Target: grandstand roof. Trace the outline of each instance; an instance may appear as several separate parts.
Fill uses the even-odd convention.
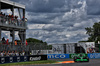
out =
[[[6,0],[0,0],[1,4],[1,9],[7,9],[12,8],[13,5],[14,7],[15,8],[20,8],[25,9],[25,5],[20,4],[12,1]]]

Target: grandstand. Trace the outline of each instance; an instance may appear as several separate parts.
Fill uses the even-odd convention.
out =
[[[11,1],[7,0],[1,0],[0,2],[0,15],[1,13],[0,18],[0,40],[1,38],[1,32],[2,30],[9,31],[10,31],[11,37],[12,37],[12,41],[14,44],[15,36],[15,31],[18,31],[19,33],[20,38],[22,42],[25,42],[26,36],[26,26],[27,28],[26,23],[24,19],[25,19],[25,6]],[[18,21],[17,16],[14,15],[14,9],[18,9],[19,13],[19,15],[21,15],[20,10],[21,8],[23,11],[23,18],[24,16],[23,20],[19,20]],[[12,15],[10,16],[11,15],[7,15],[2,12],[1,11],[3,9],[10,9],[12,11]],[[20,17],[21,19],[21,16]]]
[[[25,18],[25,5],[20,4],[9,0],[0,0],[0,49],[1,53],[0,51],[1,54],[4,50],[4,52],[7,51],[5,52],[11,51],[9,52],[14,51],[15,53],[15,49],[17,51],[21,51],[19,50],[23,51],[26,47],[23,47],[25,46],[26,36],[27,22],[27,18]],[[1,35],[2,31],[10,31],[10,35],[12,38],[12,43],[8,44],[8,42],[4,40],[2,41]],[[15,31],[17,31],[21,41],[21,45],[20,43],[18,47],[18,45],[15,45]],[[10,9],[12,13],[12,14],[7,15],[7,14],[2,11],[4,10],[8,10],[6,9]],[[17,9],[19,14],[19,18],[18,16],[17,14],[16,16],[14,10]],[[19,47],[23,46],[22,48]]]

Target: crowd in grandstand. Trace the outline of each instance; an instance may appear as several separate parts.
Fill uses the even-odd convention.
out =
[[[18,16],[10,15],[10,14],[9,15],[5,15],[5,13],[0,12],[0,20],[1,22],[5,22],[6,24],[14,24],[15,26],[24,26],[25,24],[24,21],[27,22],[27,18],[24,18],[24,17],[21,20],[18,20]],[[25,20],[24,20],[25,19]]]
[[[17,41],[16,39],[14,44],[10,44],[9,41],[9,39],[5,40],[5,37],[3,37],[0,43],[0,57],[7,56],[22,56],[27,55],[25,49],[26,51],[25,46],[28,47],[26,45],[21,43],[17,43]],[[27,42],[26,43],[27,45]]]
[[[0,39],[0,44],[4,44],[9,45],[9,39],[5,40],[5,37],[3,37],[1,41]],[[18,45],[18,43],[16,39],[14,43],[16,45]],[[27,41],[27,39],[25,44],[28,45]],[[20,43],[21,44],[22,44],[21,40]]]
[[[1,51],[0,54],[1,57],[7,56],[5,57],[12,56],[25,56],[25,54],[24,49],[22,52],[12,51]]]

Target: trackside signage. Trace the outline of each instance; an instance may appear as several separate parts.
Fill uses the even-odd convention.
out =
[[[43,60],[47,60],[47,55],[34,55],[32,56],[20,56],[8,57],[0,57],[0,64],[8,63],[19,62],[34,61]]]
[[[31,62],[32,61],[41,60],[41,56],[37,57],[30,57]]]
[[[91,53],[87,55],[89,56],[88,57],[92,59],[96,58],[100,58],[100,53]]]
[[[48,59],[62,59],[69,58],[69,54],[48,54],[47,57],[48,55]]]
[[[28,57],[26,56],[17,56],[15,57],[0,57],[0,64],[8,63],[17,62],[23,62],[28,61]]]
[[[71,58],[75,58],[73,57],[80,55],[78,54],[70,54],[69,57]],[[87,56],[87,54],[83,54],[86,56]]]
[[[43,60],[47,60],[47,55],[32,55],[34,56],[29,56],[29,61],[36,61]]]

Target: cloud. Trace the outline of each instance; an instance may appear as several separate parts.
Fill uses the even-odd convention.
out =
[[[100,8],[99,10],[100,4],[100,0],[87,0],[87,4],[88,8],[87,9],[87,13],[90,15],[100,15]]]
[[[48,31],[52,31],[57,30],[58,32],[62,32],[65,28],[61,25],[56,25],[55,27],[55,24],[47,24],[49,25],[45,25],[42,29]]]
[[[13,1],[21,3],[25,5],[26,5],[26,10],[29,12],[44,13],[50,13],[61,12],[70,11],[69,4],[68,4],[70,0],[65,1],[67,0],[27,0],[29,1],[26,0],[22,1],[24,0],[17,1],[19,0],[11,0]],[[27,2],[27,3],[26,4],[26,2]]]
[[[34,38],[35,38],[45,41],[49,43],[60,43],[77,42],[83,40],[87,40],[88,36],[87,34],[86,36],[86,32],[85,28],[88,27],[92,27],[92,25],[96,22],[100,21],[100,16],[98,15],[100,11],[99,8],[99,0],[93,1],[95,0],[23,0],[25,1],[21,0],[12,0],[20,3],[21,3],[25,5],[26,5],[26,16],[28,19],[28,28],[26,37],[29,38],[29,37]],[[94,15],[96,16],[93,16]]]

